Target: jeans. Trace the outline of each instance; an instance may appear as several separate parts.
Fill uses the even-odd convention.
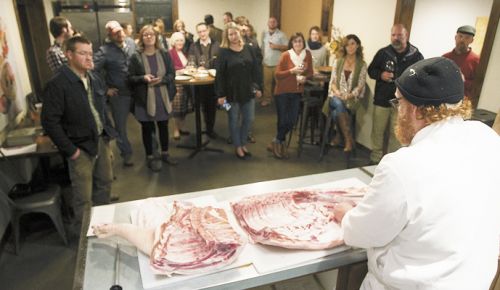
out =
[[[277,123],[277,131],[276,140],[280,143],[284,142],[288,133],[293,130],[293,128],[297,120],[300,106],[301,93],[283,93],[275,96],[275,100],[277,115],[278,122]]]
[[[254,120],[255,110],[255,99],[253,98],[243,104],[236,102],[230,102],[231,108],[228,112],[228,123],[231,134],[232,141],[234,146],[237,147],[245,146],[247,143],[248,134],[252,124]]]
[[[273,94],[275,86],[275,66],[269,66],[263,65],[263,79],[264,85],[262,98],[260,100],[261,102],[265,101],[270,102],[272,101]]]
[[[116,143],[120,151],[122,157],[130,156],[132,153],[132,148],[127,135],[127,118],[130,111],[131,100],[131,96],[117,96],[109,97],[112,115],[116,131],[117,131],[118,135],[116,139]]]
[[[345,106],[345,103],[339,98],[335,96],[333,96],[329,101],[329,105],[332,119],[335,120],[337,120],[336,119],[340,113],[344,113],[348,111],[347,110]]]
[[[92,156],[80,149],[80,156],[75,160],[68,159],[68,166],[72,189],[73,208],[76,220],[81,223],[84,211],[89,211],[92,205],[100,205],[110,203],[111,185],[113,180],[111,156],[111,152],[109,143],[99,136],[98,151],[98,156]]]
[[[381,160],[383,154],[384,136],[387,126],[389,126],[389,139],[388,144],[387,153],[393,152],[400,148],[401,146],[395,136],[394,127],[396,123],[397,117],[397,111],[391,107],[388,108],[375,105],[373,113],[373,124],[371,136],[372,142],[372,151],[370,157],[370,161],[377,163]]]
[[[155,130],[156,132],[155,122],[151,121],[146,122],[141,122],[142,136],[143,143],[147,157],[153,155],[153,151],[158,149],[153,147],[155,143],[157,145]],[[155,121],[158,127],[160,143],[162,152],[167,152],[169,148],[169,142],[168,120],[163,121]]]

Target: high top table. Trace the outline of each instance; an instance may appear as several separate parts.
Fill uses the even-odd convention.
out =
[[[190,145],[180,144],[176,146],[179,148],[190,149],[195,150],[189,155],[189,159],[195,156],[198,152],[202,151],[223,152],[223,149],[211,148],[207,146],[210,141],[209,139],[202,143],[201,115],[200,108],[201,106],[199,96],[194,95],[195,118],[196,144],[194,145]],[[199,79],[194,77],[188,80],[175,80],[176,85],[188,85],[193,87],[203,85],[209,85],[214,84],[215,78],[209,75],[207,77]]]
[[[244,289],[273,283],[302,276],[355,264],[366,260],[366,252],[361,249],[351,249],[335,254],[269,273],[263,274],[258,273],[252,265],[236,268],[192,278],[175,285],[168,289]],[[302,188],[345,179],[355,177],[368,185],[372,178],[362,170],[357,168],[311,175],[249,184],[162,197],[167,201],[190,199],[207,195],[212,195],[219,201],[229,200],[239,196],[296,188]],[[73,289],[108,289],[114,282],[114,262],[115,248],[105,245],[95,237],[88,238],[82,235],[80,242]],[[120,285],[125,289],[143,289],[137,256],[132,256],[122,253],[120,257]],[[130,223],[130,213],[141,201],[134,201],[115,204],[114,222]],[[84,225],[89,223],[88,215],[84,219]]]

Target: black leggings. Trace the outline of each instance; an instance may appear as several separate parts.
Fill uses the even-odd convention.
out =
[[[151,121],[147,121],[145,122],[141,122],[143,144],[146,152],[146,155],[149,156],[153,154],[153,135],[155,131],[155,122]],[[163,121],[156,121],[157,127],[158,125],[160,143],[162,152],[167,152],[169,148],[169,139],[168,124],[168,120]]]

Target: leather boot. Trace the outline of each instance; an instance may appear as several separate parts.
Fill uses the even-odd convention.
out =
[[[274,142],[272,143],[273,147],[273,153],[276,158],[281,159],[283,158],[281,151],[281,144],[276,142]]]
[[[344,152],[348,152],[352,151],[353,145],[353,137],[351,132],[350,121],[350,115],[346,112],[344,113],[340,113],[338,119],[338,123],[344,137],[345,143]]]
[[[286,149],[288,149],[286,145],[282,143],[281,145],[280,143],[281,150],[281,154],[284,159],[288,159],[289,157],[288,150]]]
[[[340,128],[337,128],[335,135],[333,139],[330,143],[330,146],[336,148],[341,148],[341,144],[342,140],[341,137]],[[337,125],[339,123],[338,119],[337,121]],[[340,127],[339,125],[338,127]]]

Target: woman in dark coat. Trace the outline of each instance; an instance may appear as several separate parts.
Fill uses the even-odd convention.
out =
[[[170,158],[168,151],[169,147],[168,120],[172,111],[172,107],[171,103],[176,93],[175,80],[175,71],[169,54],[161,46],[158,32],[151,25],[147,25],[141,28],[138,46],[138,50],[131,58],[129,68],[129,80],[133,92],[134,106],[134,115],[141,125],[143,143],[146,153],[147,167],[154,171],[161,171],[161,161],[162,161],[170,165],[177,165],[176,161]],[[158,128],[161,151],[161,160],[154,157],[153,150],[153,144],[156,130],[155,123]]]

